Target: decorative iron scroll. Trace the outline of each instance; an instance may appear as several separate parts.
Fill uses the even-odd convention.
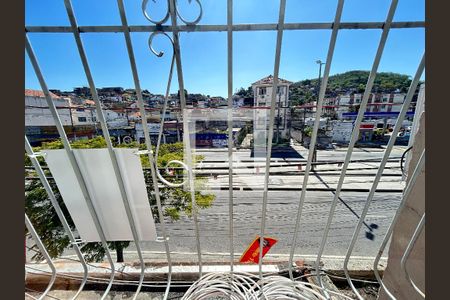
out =
[[[161,25],[163,24],[169,19],[170,15],[170,7],[169,0],[167,0],[168,5],[166,14],[162,19],[158,20],[153,20],[147,12],[147,8],[149,0],[143,0],[142,5],[142,11],[146,19],[156,25]],[[178,7],[178,1],[175,1],[175,8],[177,16],[179,17],[181,21],[187,25],[195,25],[201,20],[203,13],[203,9],[200,0],[194,0],[197,4],[199,8],[199,13],[196,19],[192,21],[189,21],[184,18],[180,12],[179,8]],[[189,4],[191,4],[193,0],[188,0]],[[156,3],[156,0],[151,0],[155,3]]]
[[[174,50],[175,52],[174,42],[172,38],[166,33],[162,31],[155,31],[149,36],[148,45],[152,53],[158,57],[163,57],[165,51],[158,51],[154,49],[153,44],[154,38],[158,35],[163,35],[168,38],[172,46],[172,52],[171,63],[165,97],[164,96],[163,116],[158,136],[155,154],[155,160],[157,160],[158,154],[159,152],[164,125],[164,118],[167,107],[167,103],[171,84],[175,59]],[[142,12],[146,19],[157,25],[162,25],[167,21],[170,15],[170,5],[169,0],[167,2],[168,5],[166,14],[161,20],[153,20],[147,12],[148,0],[143,0],[142,5]],[[177,16],[187,25],[196,25],[200,20],[203,13],[203,9],[200,0],[195,0],[199,7],[200,11],[198,17],[193,21],[188,21],[180,14],[177,1],[175,1],[175,8]],[[188,181],[188,177],[182,183],[176,183],[170,182],[163,177],[159,169],[157,169],[157,175],[160,181],[170,187],[179,187],[184,186]],[[170,160],[164,168],[166,172],[169,172],[169,166],[174,165],[180,165],[185,171],[189,171],[189,166],[178,160]],[[193,0],[188,0],[190,4]],[[151,0],[155,3],[156,3],[156,0]]]

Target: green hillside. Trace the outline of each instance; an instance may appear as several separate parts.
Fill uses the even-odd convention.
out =
[[[332,97],[340,94],[353,93],[363,93],[369,76],[369,71],[356,70],[354,71],[350,71],[340,74],[336,74],[329,77],[326,93],[326,97]],[[397,92],[406,93],[409,87],[411,80],[409,76],[401,74],[389,72],[382,72],[377,74],[372,91],[376,93],[386,93]],[[317,79],[309,79],[300,81],[293,84],[290,89],[290,96],[293,105],[301,105],[301,104],[316,100],[318,85],[317,86],[318,80]]]

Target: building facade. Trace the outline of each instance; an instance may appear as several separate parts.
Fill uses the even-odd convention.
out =
[[[380,94],[370,93],[366,109],[366,112],[398,112],[400,111],[406,95],[402,93],[388,93]],[[356,94],[341,95],[336,98],[336,106],[335,110],[339,119],[342,119],[344,113],[355,112],[358,110],[364,94],[358,94],[354,93]]]
[[[279,77],[275,98],[276,104],[274,129],[276,141],[283,139],[289,139],[290,116],[289,87],[294,83]],[[273,76],[270,75],[253,83],[252,86],[254,97],[254,102],[253,106],[263,110],[271,107],[273,88]],[[265,122],[268,126],[269,122]]]
[[[26,89],[25,92],[25,132],[32,146],[38,146],[43,142],[54,141],[60,137],[56,127],[55,122],[46,101],[45,95],[42,91]],[[58,96],[50,92],[50,95],[56,108],[61,122],[68,137],[72,139],[79,139],[90,138],[94,136],[96,131],[94,126],[88,124],[87,116],[83,115],[87,112],[78,111],[72,104],[70,98]],[[78,121],[78,115],[82,121],[86,118],[86,122],[81,122]]]
[[[55,124],[53,118],[49,109],[47,103],[44,93],[42,91],[27,89],[25,91],[25,126],[54,126]],[[49,93],[57,109],[61,121],[64,126],[68,126],[73,125],[72,122],[70,106],[70,99],[68,98],[60,97],[52,93]]]

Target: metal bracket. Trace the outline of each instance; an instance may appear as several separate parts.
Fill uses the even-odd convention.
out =
[[[157,237],[155,241],[156,242],[157,242],[161,243],[165,241],[164,238],[165,237]],[[168,238],[167,236],[166,241],[169,241],[169,237]]]
[[[72,245],[79,245],[83,243],[86,243],[86,241],[81,239],[75,239],[75,241],[70,243]]]
[[[48,154],[47,153],[41,152],[36,152],[32,154],[27,154],[29,158],[30,157],[31,158],[44,157]]]
[[[153,151],[151,150],[139,150],[133,153],[138,156],[142,155],[146,155],[149,154],[153,155]]]

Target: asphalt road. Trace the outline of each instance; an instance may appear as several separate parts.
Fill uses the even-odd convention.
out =
[[[271,176],[270,186],[288,190],[269,190],[265,234],[278,240],[277,244],[270,250],[267,258],[286,260],[290,250],[301,191],[291,189],[301,187],[303,180],[303,174],[296,166],[271,167],[271,171],[287,172]],[[370,190],[379,162],[352,163],[344,185],[350,191],[343,191],[334,216],[324,255],[337,256],[345,255],[353,232],[368,195],[368,191],[351,191],[353,188]],[[376,253],[398,205],[401,199],[401,190],[405,186],[402,181],[398,162],[391,162],[388,166],[379,186],[380,192],[376,193],[363,227],[358,235],[358,241],[353,252],[354,257],[374,257]],[[228,261],[230,248],[228,190],[210,189],[214,186],[227,188],[228,180],[227,170],[215,178],[209,178],[204,190],[217,196],[212,206],[199,212],[200,243],[203,261]],[[328,190],[307,190],[296,250],[296,257],[310,256],[317,254],[333,197],[333,192]],[[234,190],[233,195],[234,252],[237,260],[261,230],[263,190]],[[176,261],[197,262],[196,240],[193,219],[183,215],[180,221],[166,223],[170,238],[169,242],[172,258]],[[340,165],[320,166],[315,174],[310,175],[308,188],[332,188],[336,186],[340,173]],[[262,188],[264,169],[258,174],[244,174],[234,176],[234,187],[247,187]],[[157,242],[142,242],[145,260],[165,261],[164,244]],[[318,151],[318,161],[343,160],[346,148],[330,151]],[[356,149],[353,159],[381,158],[384,149]],[[223,150],[196,152],[205,156],[205,161],[225,161],[228,153]],[[125,261],[133,261],[137,259],[135,248],[132,243],[125,251]],[[242,160],[250,160],[250,151],[240,150],[235,153]],[[392,156],[399,157],[406,148],[395,147]],[[293,146],[305,158],[308,151],[300,146]],[[72,256],[74,252],[69,249],[63,255]],[[209,172],[206,163],[201,170]],[[158,233],[160,233],[160,224],[157,224]],[[287,163],[296,161],[288,159]]]
[[[401,199],[401,191],[404,187],[398,162],[387,163],[387,168],[384,173],[391,176],[383,176],[379,186],[380,192],[376,193],[363,227],[358,235],[358,241],[352,255],[363,257],[374,257]],[[228,261],[230,248],[228,191],[209,188],[228,188],[228,180],[227,169],[225,173],[214,178],[210,177],[204,191],[216,195],[216,199],[211,207],[200,211],[199,215],[200,241],[204,261]],[[265,234],[278,240],[277,244],[271,249],[268,257],[285,260],[291,247],[301,190],[268,191],[268,201]],[[296,254],[309,256],[317,253],[334,195],[332,191],[307,191],[298,236]],[[262,209],[263,190],[233,190],[234,230],[233,239],[236,260],[260,232]],[[342,192],[335,213],[325,252],[326,255],[339,256],[345,255],[357,221],[367,198],[368,192]],[[167,224],[170,240],[169,244],[175,260],[197,262],[197,253],[194,226],[192,218],[184,217],[179,221]],[[351,163],[349,174],[343,186],[349,190],[353,188],[370,190],[380,162]],[[317,174],[312,174],[309,179],[308,188],[334,188],[337,184],[341,167],[336,165],[317,167]],[[303,174],[297,167],[283,167],[271,168],[271,172],[279,170],[291,171],[290,174],[270,175],[269,188],[298,188],[302,186]],[[257,174],[237,174],[233,176],[233,184],[235,188],[244,187],[263,188],[264,168]],[[146,258],[164,258],[164,251],[162,243],[143,243]],[[343,160],[347,149],[340,149],[331,151],[318,150],[318,160],[325,161]],[[370,159],[382,157],[384,149],[356,149],[352,159]],[[198,151],[207,162],[228,160],[226,150]],[[245,161],[252,160],[248,150],[235,151],[235,158]],[[406,147],[395,147],[390,157],[399,157]],[[297,144],[293,146],[302,156],[307,157],[307,150]],[[125,253],[131,259],[136,258],[132,245]],[[202,166],[202,171],[208,172],[208,162]],[[215,166],[219,165],[228,166],[224,163],[210,163]],[[243,163],[242,165],[250,167],[253,163]],[[287,163],[299,160],[288,159]],[[244,167],[244,172],[253,171]],[[375,228],[369,228],[372,223]],[[237,168],[234,172],[240,173]]]
[[[217,198],[211,208],[200,210],[199,219],[201,249],[205,260],[215,260],[226,261],[230,255],[223,256],[219,254],[229,253],[229,243],[228,191],[213,191]],[[279,241],[269,252],[277,257],[286,258],[290,248],[294,230],[300,192],[294,191],[269,191],[266,221],[266,235],[274,238]],[[299,256],[316,254],[320,244],[333,196],[331,192],[315,192],[307,192],[300,227],[296,252]],[[368,193],[354,192],[342,192],[341,197],[344,202],[338,202],[327,244],[324,254],[340,256],[345,255],[353,231],[366,199]],[[260,231],[262,214],[261,209],[262,191],[234,191],[234,237],[234,248],[237,259]],[[375,195],[366,220],[367,225],[376,224],[378,228],[371,230],[374,236],[373,240],[368,239],[365,234],[370,230],[363,225],[353,256],[371,256],[375,255],[401,197],[401,193],[380,193]],[[182,260],[195,262],[197,258],[194,225],[192,219],[184,217],[181,221],[166,224],[170,237],[170,248],[176,260]],[[152,242],[142,243],[146,258],[164,258],[162,244]],[[132,246],[126,250],[126,259],[135,259],[136,255]]]

